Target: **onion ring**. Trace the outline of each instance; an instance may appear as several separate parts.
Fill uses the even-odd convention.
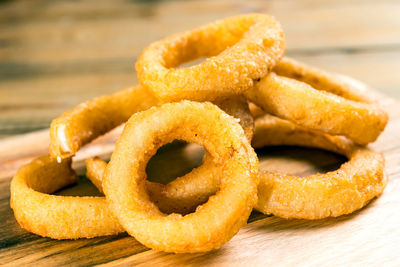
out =
[[[186,175],[177,178],[173,181],[165,185],[164,184],[148,182],[146,184],[148,193],[151,201],[155,203],[161,211],[168,214],[173,213],[187,214],[195,211],[198,206],[206,202],[211,195],[215,194],[218,189],[219,182],[212,178],[218,176],[218,168],[212,160],[212,156],[206,151],[203,160],[202,165],[194,169]],[[252,139],[254,130],[254,121],[250,113],[246,100],[242,97],[235,97],[233,98],[216,101],[216,105],[224,111],[238,120],[244,131],[246,138],[250,141]],[[90,165],[91,161],[95,164],[103,164],[106,166],[105,162],[99,163],[99,159],[95,160],[87,159],[86,166]],[[94,184],[97,176],[87,173],[87,176]],[[102,173],[99,173],[100,177],[102,177]]]
[[[97,137],[109,131],[128,120],[131,115],[138,112],[160,104],[155,98],[150,91],[140,86],[134,86],[109,95],[101,96],[80,104],[52,121],[50,128],[50,155],[61,160],[73,156],[79,150],[81,146],[88,143]],[[238,96],[227,99],[218,99],[214,102],[227,113],[239,119],[242,126],[248,139],[251,140],[253,133],[254,122],[252,116],[250,115],[246,99],[241,96]]]
[[[284,77],[279,76],[274,73],[270,73],[266,77],[262,79],[251,89],[245,92],[248,99],[261,107],[264,111],[314,130],[319,130],[334,135],[343,135],[351,139],[356,143],[364,145],[376,140],[387,124],[388,118],[388,114],[376,105],[369,103],[355,101],[344,98],[325,91],[319,91],[307,84],[299,81]],[[351,93],[348,86],[342,95],[348,96]]]
[[[101,96],[80,104],[71,110],[67,111],[59,117],[52,121],[50,128],[50,155],[55,158],[63,159],[73,156],[79,149],[83,145],[90,142],[94,139],[126,121],[133,113],[147,109],[158,104],[158,102],[150,91],[140,86],[134,86],[110,95]]]
[[[77,182],[77,177],[75,173],[71,168],[71,159],[64,160],[60,163],[48,156],[44,156],[36,159],[20,168],[12,180],[10,189],[11,193],[10,203],[16,218],[20,226],[33,233],[46,237],[50,237],[56,239],[66,239],[89,238],[107,235],[113,235],[124,231],[109,209],[104,197],[80,197],[48,195],[66,186]]]
[[[135,114],[129,119],[112,155],[110,162],[107,167],[103,182],[103,190],[110,207],[126,231],[140,242],[149,247],[168,252],[203,252],[218,248],[233,237],[246,222],[254,204],[257,200],[258,168],[257,156],[246,139],[243,130],[235,120],[211,103],[200,103],[188,101],[184,101],[177,103],[170,103]],[[156,205],[150,201],[146,191],[144,182],[146,178],[145,167],[147,162],[159,147],[174,140],[179,139],[200,144],[204,146],[212,156],[214,163],[219,165],[220,190],[214,195],[210,197],[206,203],[198,207],[195,212],[184,216],[175,213],[167,215],[159,211]]]
[[[372,199],[382,193],[387,183],[388,178],[384,173],[384,159],[383,155],[365,147],[358,146],[346,138],[338,136],[333,136],[309,130],[305,128],[269,115],[256,119],[256,131],[252,142],[254,147],[262,147],[266,145],[296,145],[321,148],[347,156],[350,159],[337,170],[322,174],[317,174],[306,177],[299,177],[262,171],[258,191],[258,203],[254,208],[266,214],[272,214],[284,218],[308,219],[312,220],[338,216],[351,213],[363,207]]]
[[[161,100],[169,102],[185,99],[200,101],[212,101],[219,97],[227,97],[239,94],[252,87],[255,80],[264,77],[281,58],[284,54],[285,44],[282,28],[276,18],[263,14],[247,14],[228,18],[208,24],[193,30],[171,36],[156,42],[144,49],[136,64],[136,69],[140,83],[154,92]],[[174,68],[181,64],[202,57],[210,57],[198,65],[186,68]]]
[[[384,189],[388,180],[384,173],[384,160],[383,155],[367,148],[359,147],[345,137],[333,136],[308,129],[270,115],[265,115],[256,119],[255,124],[255,133],[252,143],[253,147],[258,148],[275,145],[293,145],[320,148],[347,156],[350,160],[335,171],[303,177],[298,177],[263,171],[259,172],[261,178],[258,190],[258,202],[255,209],[266,214],[273,214],[282,218],[313,219],[320,219],[330,217],[335,217],[353,212],[363,207],[373,198],[379,195]],[[176,194],[165,195],[161,189],[164,185],[148,182],[149,195],[157,199],[161,199],[160,194],[165,196],[157,204],[174,206],[176,210],[180,210],[181,191],[185,192],[185,200],[184,207],[190,206],[193,208],[202,203],[195,196],[201,195],[204,199],[218,191],[219,181],[214,174],[206,177],[199,184],[197,179],[186,180],[184,176],[164,186]],[[104,171],[107,164],[99,158],[86,160],[87,176],[94,184],[98,184],[100,190]],[[184,185],[186,190],[180,190]]]
[[[204,203],[208,200],[209,196],[215,194],[218,189],[219,181],[212,177],[218,177],[218,169],[215,165],[210,154],[206,151],[204,156],[202,165],[194,169],[186,175],[177,178],[173,181],[165,185],[160,183],[146,182],[147,190],[150,198],[158,207],[161,211],[168,214],[173,213],[187,214],[195,211],[197,206]],[[217,101],[214,103],[228,114],[238,119],[245,133],[247,140],[251,141],[254,129],[254,121],[250,113],[246,100],[242,97],[236,97],[234,98]],[[87,171],[86,176],[102,193],[102,182],[103,176],[107,163],[99,158],[87,158],[86,163]]]

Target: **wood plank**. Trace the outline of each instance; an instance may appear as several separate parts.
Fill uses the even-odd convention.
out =
[[[230,1],[209,1],[183,1],[162,2],[152,5],[125,4],[113,5],[102,2],[96,6],[88,3],[73,4],[60,1],[53,4],[46,3],[42,9],[35,8],[24,10],[23,14],[28,17],[30,12],[34,14],[29,21],[16,11],[15,15],[8,18],[12,23],[3,22],[0,26],[3,44],[0,48],[0,58],[9,65],[14,62],[59,62],[88,60],[96,58],[117,58],[137,56],[143,48],[152,42],[170,34],[189,29],[208,22],[231,15],[253,11],[273,14],[279,19],[284,27],[288,43],[288,50],[306,50],[357,47],[375,48],[380,47],[400,47],[400,19],[398,15],[400,5],[399,1],[372,1],[334,5],[329,0],[318,4],[302,1],[257,1],[238,4]],[[40,19],[42,12],[44,17],[51,16],[46,22]],[[84,17],[95,17],[90,20]],[[16,23],[21,19],[24,23]],[[92,16],[93,12],[100,14]],[[108,16],[114,12],[114,17]],[[83,11],[79,10],[82,5]]]
[[[53,1],[49,2],[41,0],[33,0],[28,3],[14,2],[16,3],[4,3],[0,12],[0,22],[22,23],[32,21],[51,21],[62,16],[76,16],[76,20],[96,20],[100,18],[108,18],[112,19],[118,17],[132,16],[132,13],[136,15],[135,11],[141,11],[140,14],[147,13],[142,10],[146,8],[157,9],[161,6],[166,5],[179,5],[182,7],[193,6],[197,7],[200,1],[186,1],[187,3],[180,1],[169,1],[170,3],[157,2],[153,3],[137,1],[134,3],[122,0],[118,0],[111,2],[104,0],[96,1],[96,6],[89,0],[83,0],[78,4],[68,1]],[[293,0],[278,1],[276,0],[270,0],[267,4],[275,7],[275,9],[280,8],[299,10],[299,9],[325,7],[332,7],[367,4],[376,4],[376,1],[370,0],[354,0],[350,2],[346,0],[321,0],[317,2],[310,0],[299,1]],[[199,4],[204,9],[212,9],[218,6],[222,6],[226,7],[227,1],[210,1],[206,4],[211,4],[211,6]],[[264,1],[249,1],[240,5],[252,7],[259,5],[265,5]],[[392,3],[397,0],[383,0],[382,3]],[[239,5],[236,3],[231,6]]]

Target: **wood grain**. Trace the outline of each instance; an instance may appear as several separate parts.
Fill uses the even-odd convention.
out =
[[[330,1],[322,1],[317,4],[307,1],[253,1],[244,3],[228,1],[208,1],[156,1],[152,4],[129,4],[124,1],[113,2],[99,1],[95,6],[88,1],[84,1],[78,5],[71,4],[64,1],[51,2],[35,1],[41,4],[40,8],[20,10],[16,7],[12,10],[3,9],[2,20],[14,22],[3,25],[2,30],[6,45],[0,49],[0,55],[18,62],[73,60],[81,61],[87,59],[114,58],[134,56],[149,43],[173,33],[186,30],[222,17],[248,12],[263,12],[272,14],[279,19],[284,27],[288,41],[288,49],[314,51],[312,50],[347,48],[351,47],[400,46],[399,28],[400,20],[398,16],[399,3],[395,1],[381,1],[379,5],[372,1],[344,2],[334,4]],[[180,14],[178,20],[176,14]],[[142,34],[145,28],[146,34]],[[47,42],[43,42],[45,37]]]

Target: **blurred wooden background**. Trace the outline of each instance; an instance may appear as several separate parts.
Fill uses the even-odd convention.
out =
[[[303,0],[229,1],[225,0],[185,1],[123,1],[56,1],[34,0],[30,1],[2,1],[0,5],[0,138],[11,135],[47,128],[52,119],[66,110],[85,100],[137,83],[134,64],[141,50],[151,42],[175,32],[179,32],[210,21],[232,15],[250,12],[265,12],[275,16],[282,22],[287,38],[287,54],[308,63],[352,76],[391,96],[400,98],[400,1],[394,0],[375,1],[371,0],[323,0],[319,1]]]

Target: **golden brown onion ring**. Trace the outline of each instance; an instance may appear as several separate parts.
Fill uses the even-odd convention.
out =
[[[48,156],[44,156],[36,159],[29,163],[21,167],[13,178],[11,184],[11,198],[10,202],[16,219],[21,226],[31,232],[46,237],[50,237],[56,239],[66,239],[89,238],[100,236],[117,234],[124,231],[110,211],[104,197],[81,197],[48,195],[66,186],[77,182],[77,177],[75,173],[71,168],[71,160],[65,160],[60,163]]]
[[[259,172],[261,180],[258,189],[258,202],[255,208],[261,212],[286,218],[309,219],[320,219],[328,217],[334,217],[350,213],[364,206],[373,198],[379,195],[384,189],[388,180],[384,173],[384,159],[382,155],[370,149],[357,146],[351,141],[344,137],[330,135],[310,130],[270,115],[265,115],[256,119],[255,124],[255,133],[252,144],[255,148],[274,145],[293,145],[320,148],[347,156],[349,160],[336,171],[304,177],[298,177],[263,171]],[[189,206],[193,208],[202,203],[195,196],[203,196],[202,201],[218,190],[219,182],[213,174],[200,181],[196,179],[186,180],[184,176],[166,185],[148,182],[148,191],[151,199],[158,199],[157,205],[167,206],[171,204],[177,210],[181,209],[182,191],[185,195],[184,208]],[[100,159],[87,159],[87,176],[95,184],[101,184],[106,163]],[[165,192],[172,192],[175,194],[165,194]]]
[[[158,183],[147,182],[147,188],[150,199],[156,204],[161,211],[168,214],[173,213],[187,214],[195,211],[198,205],[205,203],[210,195],[214,195],[219,184],[213,177],[218,177],[218,168],[214,163],[210,154],[206,150],[203,160],[202,165],[194,169],[185,175],[177,178],[173,181],[165,185]],[[251,141],[254,131],[254,120],[250,113],[248,105],[246,101],[243,97],[235,97],[228,99],[218,100],[214,103],[224,111],[235,118],[243,128],[247,140]],[[106,167],[106,163],[99,159],[87,159],[86,164],[102,164]],[[96,178],[90,179],[93,177],[100,177],[88,173],[89,179],[96,183]],[[98,173],[102,178],[102,173]]]
[[[126,121],[133,113],[147,109],[159,103],[154,97],[150,91],[140,86],[134,86],[120,91],[113,94],[102,96],[80,104],[71,110],[67,111],[59,117],[52,121],[50,128],[50,155],[55,158],[63,159],[73,156],[79,149],[83,145],[90,142],[97,137],[107,132]]]
[[[207,191],[207,188],[216,188],[215,185],[210,185],[201,180],[212,182],[211,176],[215,176],[215,167],[210,158],[209,154],[206,152],[202,165],[191,172],[177,179],[168,185],[164,185],[156,183],[149,183],[149,193],[152,201],[156,203],[161,211],[168,213],[174,212],[184,214],[193,212],[198,205],[207,201],[208,197],[215,192]],[[250,113],[246,98],[239,96],[228,99],[215,100],[215,104],[217,105],[227,113],[237,119],[242,127],[248,140],[252,139],[254,128],[254,120]],[[90,101],[85,105],[80,105],[72,111],[73,115],[66,117],[62,120],[62,124],[66,125],[74,123],[83,123],[77,119],[84,117],[88,111],[82,107],[91,107],[92,112],[101,113],[107,113],[102,111],[104,100],[100,101],[98,105],[97,99],[106,99],[109,106],[112,106],[122,101],[122,95],[128,102],[132,102],[135,95],[127,92],[122,94],[122,92],[118,95],[113,95],[109,97],[98,98]],[[101,184],[102,180],[97,177],[102,176],[106,163],[98,159],[87,159],[88,170],[87,175],[100,191],[102,192]],[[190,187],[203,188],[202,192],[195,195],[191,194],[192,190],[186,187],[186,181],[190,181],[187,186]],[[115,116],[121,119],[125,117],[124,112],[118,109],[113,112]],[[103,121],[95,121],[99,124],[104,123],[105,117]],[[109,127],[116,124],[108,124]],[[97,167],[91,168],[94,164]],[[175,189],[180,187],[180,191]],[[118,113],[124,113],[119,116]],[[200,180],[196,177],[202,177]]]
[[[117,126],[123,123],[133,114],[139,111],[145,110],[161,103],[155,99],[150,91],[140,86],[134,86],[109,95],[101,96],[80,104],[52,121],[50,128],[50,155],[55,158],[63,159],[73,156],[79,150],[81,146],[88,143],[97,137],[111,130]],[[214,102],[223,109],[227,113],[239,119],[247,137],[251,140],[253,133],[254,122],[252,116],[250,115],[246,99],[242,96],[237,96],[227,99],[218,99]]]
[[[257,156],[247,140],[242,129],[235,119],[227,114],[211,103],[202,103],[186,101],[175,103],[170,103],[135,114],[129,119],[112,155],[110,162],[107,167],[102,185],[109,206],[125,230],[140,242],[149,247],[168,252],[203,252],[218,248],[233,237],[246,222],[254,204],[257,200],[258,170],[258,163]],[[145,166],[148,161],[162,145],[171,142],[176,139],[183,140],[203,145],[212,157],[214,164],[218,165],[219,172],[217,178],[220,182],[219,191],[208,199],[206,203],[198,207],[195,212],[184,216],[174,213],[169,215],[162,213],[150,199],[145,186],[146,177]]]
[[[264,171],[260,172],[260,183],[258,189],[258,202],[255,209],[266,214],[273,214],[282,218],[313,219],[319,219],[338,216],[351,213],[363,207],[372,199],[382,193],[387,183],[387,178],[384,173],[384,158],[382,154],[365,147],[358,146],[344,137],[332,136],[318,132],[309,130],[305,128],[269,115],[256,119],[256,130],[252,143],[254,147],[258,148],[270,145],[295,145],[320,148],[338,153],[346,156],[349,160],[337,170],[322,174],[317,174],[305,177],[300,177],[269,172]]]
[[[173,35],[152,44],[144,49],[136,64],[139,82],[151,90],[161,99],[168,102],[186,99],[200,101],[212,101],[219,97],[228,97],[242,93],[254,85],[254,80],[265,76],[284,54],[285,44],[282,28],[276,18],[263,14],[247,14],[228,18],[205,25],[193,30]],[[181,64],[202,57],[210,57],[198,65],[185,68],[175,68]]]
[[[385,127],[388,119],[387,113],[377,106],[373,104],[349,100],[325,91],[319,91],[307,84],[296,80],[279,76],[274,73],[270,73],[266,77],[262,79],[251,89],[245,93],[249,100],[261,107],[264,111],[306,127],[310,129],[322,131],[334,135],[343,135],[351,139],[355,142],[363,145],[376,140]]]
[[[187,214],[194,211],[197,206],[207,201],[210,195],[215,194],[217,188],[219,184],[216,180],[211,178],[217,176],[218,171],[207,150],[204,156],[202,165],[194,169],[187,174],[165,185],[157,183],[148,182],[147,187],[150,198],[159,208],[163,213],[176,213]],[[216,104],[223,110],[240,121],[240,124],[244,130],[246,137],[249,141],[252,139],[254,129],[254,122],[249,110],[247,103],[243,97],[234,97],[234,98],[217,101]],[[86,160],[87,170],[87,176],[98,189],[102,192],[101,186],[103,173],[107,164],[99,158]]]

